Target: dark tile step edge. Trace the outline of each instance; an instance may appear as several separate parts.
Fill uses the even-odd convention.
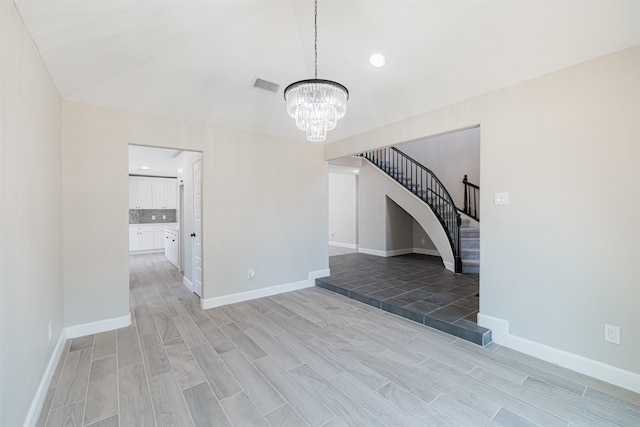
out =
[[[445,322],[437,318],[410,310],[369,297],[325,282],[320,279],[316,279],[316,286],[342,295],[390,313],[441,331],[481,346],[485,346],[491,343],[492,339],[491,334],[491,330],[477,325],[472,329],[458,325]]]

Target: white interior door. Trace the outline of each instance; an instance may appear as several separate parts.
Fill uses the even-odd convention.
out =
[[[193,245],[192,257],[193,261],[193,285],[194,291],[198,296],[202,297],[202,196],[202,161],[198,160],[193,163],[193,226],[194,228],[192,237]]]

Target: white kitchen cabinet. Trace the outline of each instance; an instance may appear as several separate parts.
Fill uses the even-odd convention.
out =
[[[142,178],[129,178],[129,209],[153,209],[153,188],[151,180]]]
[[[159,178],[133,177],[129,177],[129,209],[177,209],[177,187],[175,179]]]
[[[176,190],[177,192],[176,180],[173,179],[169,180],[153,180],[153,209],[176,209]]]
[[[165,240],[164,227],[162,226],[156,226],[153,228],[154,232],[154,249],[159,249],[164,250],[165,246]]]
[[[173,227],[165,227],[164,236],[165,234],[165,255],[170,262],[179,268],[179,232],[177,228]]]
[[[129,232],[129,251],[146,251],[154,249],[154,242],[153,227],[142,225],[130,225]]]
[[[146,224],[131,224],[129,228],[129,248],[130,252],[141,251],[161,251],[165,248],[164,235],[164,226],[160,225]]]

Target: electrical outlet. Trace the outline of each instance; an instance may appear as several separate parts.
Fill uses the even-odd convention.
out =
[[[425,244],[425,239],[421,239],[421,244]]]
[[[255,271],[253,269],[249,269],[248,272],[248,279],[253,279],[255,275]]]
[[[53,336],[53,332],[52,321],[49,321],[48,324],[48,339],[51,340]]]
[[[605,324],[605,326],[604,330],[605,336],[604,337],[605,341],[610,342],[616,344],[620,344],[620,328],[616,326]]]

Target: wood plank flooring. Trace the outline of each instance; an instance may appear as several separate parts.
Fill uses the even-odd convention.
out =
[[[135,322],[129,327],[68,341],[47,395],[37,426],[284,426],[460,426],[493,425],[516,426],[640,426],[640,395],[493,344],[484,348],[317,287],[204,311],[199,308],[197,298],[182,285],[182,277],[161,254],[131,256],[131,311]]]

